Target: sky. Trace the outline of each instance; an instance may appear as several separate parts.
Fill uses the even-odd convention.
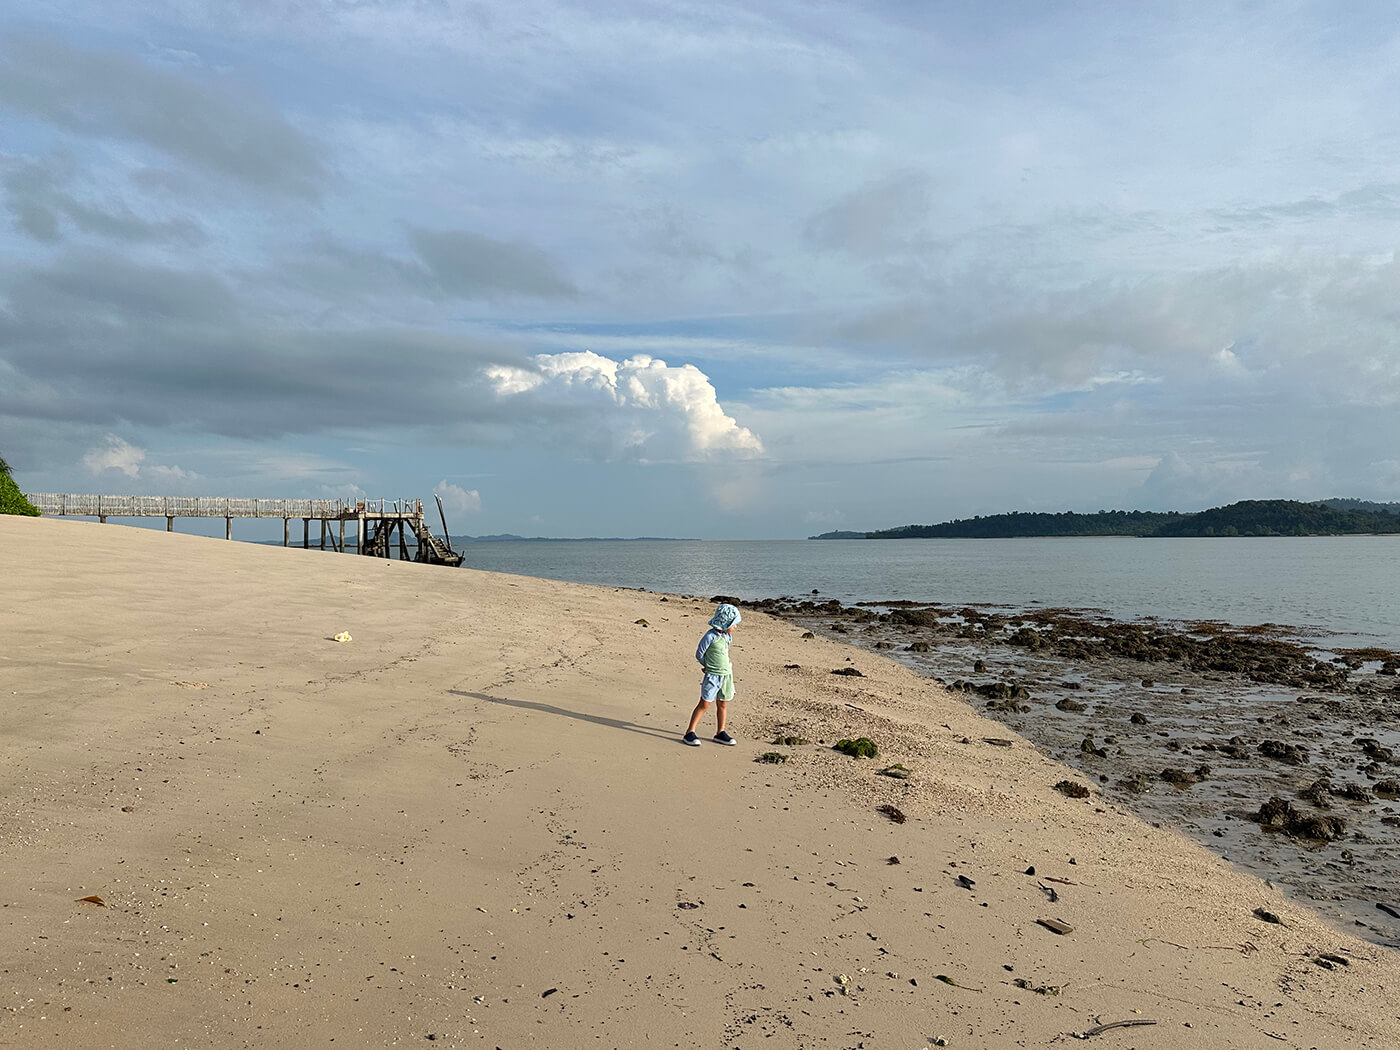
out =
[[[0,450],[25,492],[444,499],[454,534],[788,538],[1022,510],[1197,509],[1248,498],[1400,497],[1400,18],[1387,2],[1121,2],[726,0],[245,0],[241,3],[8,0],[0,14]]]

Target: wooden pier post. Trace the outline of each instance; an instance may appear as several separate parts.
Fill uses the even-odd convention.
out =
[[[232,517],[226,517],[226,540],[231,540],[231,529]]]
[[[320,519],[320,534],[319,547],[323,552],[326,548],[326,543],[328,527],[325,519]]]
[[[364,510],[360,510],[358,516],[356,539],[356,553],[359,554],[363,553],[365,518]]]
[[[99,523],[105,524],[106,522],[107,516],[99,513]]]
[[[344,553],[345,547],[345,520],[342,515],[339,522],[339,552]]]
[[[289,546],[289,526],[290,518],[284,518],[284,548]]]
[[[173,527],[174,517],[167,514],[167,532],[173,532]]]
[[[303,518],[304,528],[304,541],[303,545],[304,549],[309,549],[309,518]]]

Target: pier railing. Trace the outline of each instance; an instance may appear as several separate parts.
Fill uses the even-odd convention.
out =
[[[43,515],[56,516],[117,517],[204,517],[337,519],[344,514],[356,516],[356,505],[337,499],[266,499],[211,497],[173,497],[39,493],[28,497]],[[397,506],[400,501],[367,501],[381,507],[386,504]]]
[[[109,517],[165,517],[168,531],[173,532],[176,517],[224,518],[226,524],[225,537],[231,539],[234,518],[280,518],[284,522],[283,545],[291,545],[290,521],[300,518],[303,522],[303,547],[311,547],[311,521],[319,521],[319,547],[345,551],[347,523],[353,525],[356,552],[391,557],[393,535],[397,529],[400,558],[408,560],[407,532],[412,532],[418,549],[416,560],[458,566],[462,559],[446,543],[433,537],[425,521],[421,499],[387,499],[350,501],[341,499],[269,499],[213,497],[177,497],[49,493],[27,494],[27,498],[44,516],[95,517],[104,524]],[[329,526],[338,522],[338,536]]]

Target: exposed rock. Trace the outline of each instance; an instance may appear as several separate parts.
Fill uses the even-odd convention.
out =
[[[1022,700],[1031,698],[1029,692],[1023,687],[1011,682],[996,682],[976,684],[958,681],[954,683],[953,688],[964,692],[969,691],[966,687],[971,685],[971,690],[983,696],[999,700]]]
[[[1074,712],[1081,712],[1085,711],[1085,705],[1077,701],[1070,698],[1063,698],[1054,705],[1059,711]]]
[[[1202,766],[1192,773],[1179,768],[1171,767],[1163,769],[1159,775],[1162,780],[1177,786],[1191,786],[1206,778],[1210,772],[1209,767]]]
[[[1004,699],[987,701],[986,708],[991,711],[1017,713],[1028,713],[1031,709],[1028,705],[1024,705],[1014,699]]]
[[[1392,749],[1383,746],[1373,738],[1359,738],[1354,741],[1373,762],[1388,764],[1399,764]]]
[[[1055,785],[1056,790],[1071,798],[1087,798],[1090,794],[1090,790],[1085,786],[1070,780],[1062,780]]]
[[[1333,786],[1330,778],[1324,777],[1315,781],[1306,788],[1298,793],[1297,797],[1321,809],[1330,809],[1333,791]]]
[[[1034,650],[1042,649],[1047,643],[1038,630],[1028,627],[1021,627],[1005,639],[1008,645],[1019,646]]]
[[[1276,740],[1266,740],[1259,745],[1259,753],[1265,756],[1287,764],[1301,766],[1309,764],[1307,749],[1301,745],[1286,743]]]
[[[896,609],[889,614],[891,623],[919,627],[937,629],[944,626],[938,611],[933,609]]]
[[[839,741],[833,746],[834,750],[855,758],[872,758],[878,756],[878,747],[874,741],[866,737],[861,737],[854,739],[847,738]]]
[[[1265,827],[1282,831],[1294,837],[1324,841],[1335,841],[1345,835],[1346,821],[1341,817],[1308,815],[1301,813],[1290,803],[1277,796],[1273,796],[1250,818]]]
[[[1145,725],[1149,724],[1149,719],[1144,714],[1137,712],[1130,717],[1130,723],[1137,725]]]
[[[905,651],[921,653],[927,653],[931,651],[931,646],[925,642],[915,642],[905,647]]]
[[[1372,794],[1364,786],[1354,783],[1349,783],[1334,791],[1336,796],[1350,802],[1365,804],[1370,804],[1374,802]]]

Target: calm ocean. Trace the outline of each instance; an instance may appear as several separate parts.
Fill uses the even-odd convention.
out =
[[[892,599],[924,600],[957,605],[984,603],[1016,609],[1038,607],[1098,608],[1117,619],[1221,620],[1240,625],[1279,623],[1331,645],[1377,645],[1400,650],[1400,537],[1351,537],[1188,539],[1048,538],[1000,540],[947,539],[870,541],[517,541],[464,543],[467,568],[700,596],[723,594],[748,599],[819,593],[846,603]]]

